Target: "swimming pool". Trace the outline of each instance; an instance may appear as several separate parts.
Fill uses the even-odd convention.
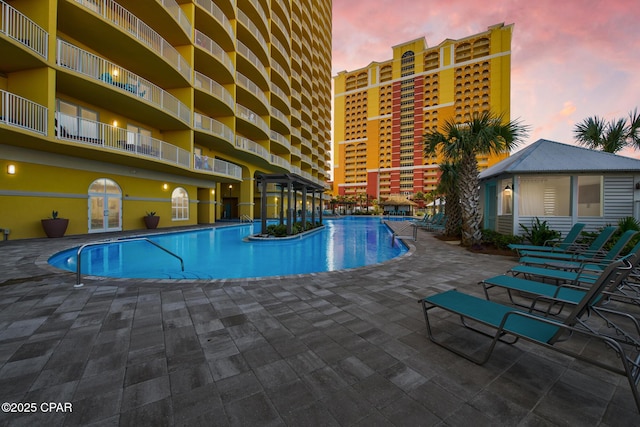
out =
[[[289,240],[247,242],[245,237],[258,233],[261,227],[259,223],[192,231],[145,236],[184,259],[184,271],[181,272],[180,261],[145,241],[131,241],[123,240],[105,245],[86,247],[82,253],[82,275],[128,278],[182,279],[208,279],[245,278],[290,275],[339,270],[376,264],[398,256],[407,251],[406,245],[393,237],[391,230],[376,217],[346,217],[339,219],[324,219],[325,229],[302,238]],[[53,255],[49,260],[50,265],[76,272],[76,247]]]

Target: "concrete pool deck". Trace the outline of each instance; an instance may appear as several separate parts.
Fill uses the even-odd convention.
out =
[[[409,253],[380,265],[342,271],[287,277],[201,281],[178,281],[83,278],[84,287],[74,289],[75,274],[48,267],[46,258],[57,251],[114,235],[88,235],[0,242],[0,402],[35,403],[35,413],[0,413],[0,425],[101,425],[331,426],[438,425],[637,425],[640,419],[625,378],[522,341],[513,346],[499,345],[488,363],[480,367],[429,342],[418,298],[452,287],[481,296],[478,280],[503,273],[517,262],[515,258],[471,253],[419,229],[417,241],[409,241]],[[48,401],[63,405],[49,407]],[[458,334],[460,328],[446,330]]]

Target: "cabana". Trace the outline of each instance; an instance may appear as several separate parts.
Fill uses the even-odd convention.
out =
[[[483,227],[500,233],[517,235],[523,232],[520,224],[529,227],[536,218],[546,221],[551,228],[565,234],[578,222],[586,224],[585,231],[594,231],[608,224],[617,224],[618,220],[625,217],[640,218],[640,160],[546,140],[539,140],[480,173],[481,186],[480,191],[484,220]]]
[[[404,196],[398,195],[390,195],[390,197],[384,201],[379,204],[383,206],[384,212],[399,215],[411,215],[413,206],[417,206],[417,203],[413,202],[414,201],[408,199]]]

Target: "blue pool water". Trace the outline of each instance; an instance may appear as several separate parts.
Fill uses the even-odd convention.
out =
[[[82,253],[82,274],[87,275],[128,278],[199,279],[244,278],[300,274],[346,269],[379,263],[398,256],[408,250],[399,240],[393,238],[391,230],[377,218],[347,217],[334,220],[324,220],[325,228],[310,235],[299,239],[270,241],[246,241],[247,236],[259,233],[261,223],[184,232],[146,236],[184,259],[184,272],[180,267],[180,261],[147,242],[123,240],[106,245],[86,247]],[[53,255],[49,260],[50,265],[76,272],[76,248]]]

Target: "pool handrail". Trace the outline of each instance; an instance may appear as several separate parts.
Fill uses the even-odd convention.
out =
[[[77,252],[77,256],[76,283],[73,287],[80,287],[84,285],[81,282],[81,255],[83,250],[87,247],[91,246],[104,245],[112,243],[117,243],[125,241],[145,241],[153,245],[178,259],[181,265],[181,271],[184,271],[184,262],[182,258],[159,244],[145,237],[134,237],[132,238],[111,239],[109,240],[97,241],[84,244],[78,248]]]

